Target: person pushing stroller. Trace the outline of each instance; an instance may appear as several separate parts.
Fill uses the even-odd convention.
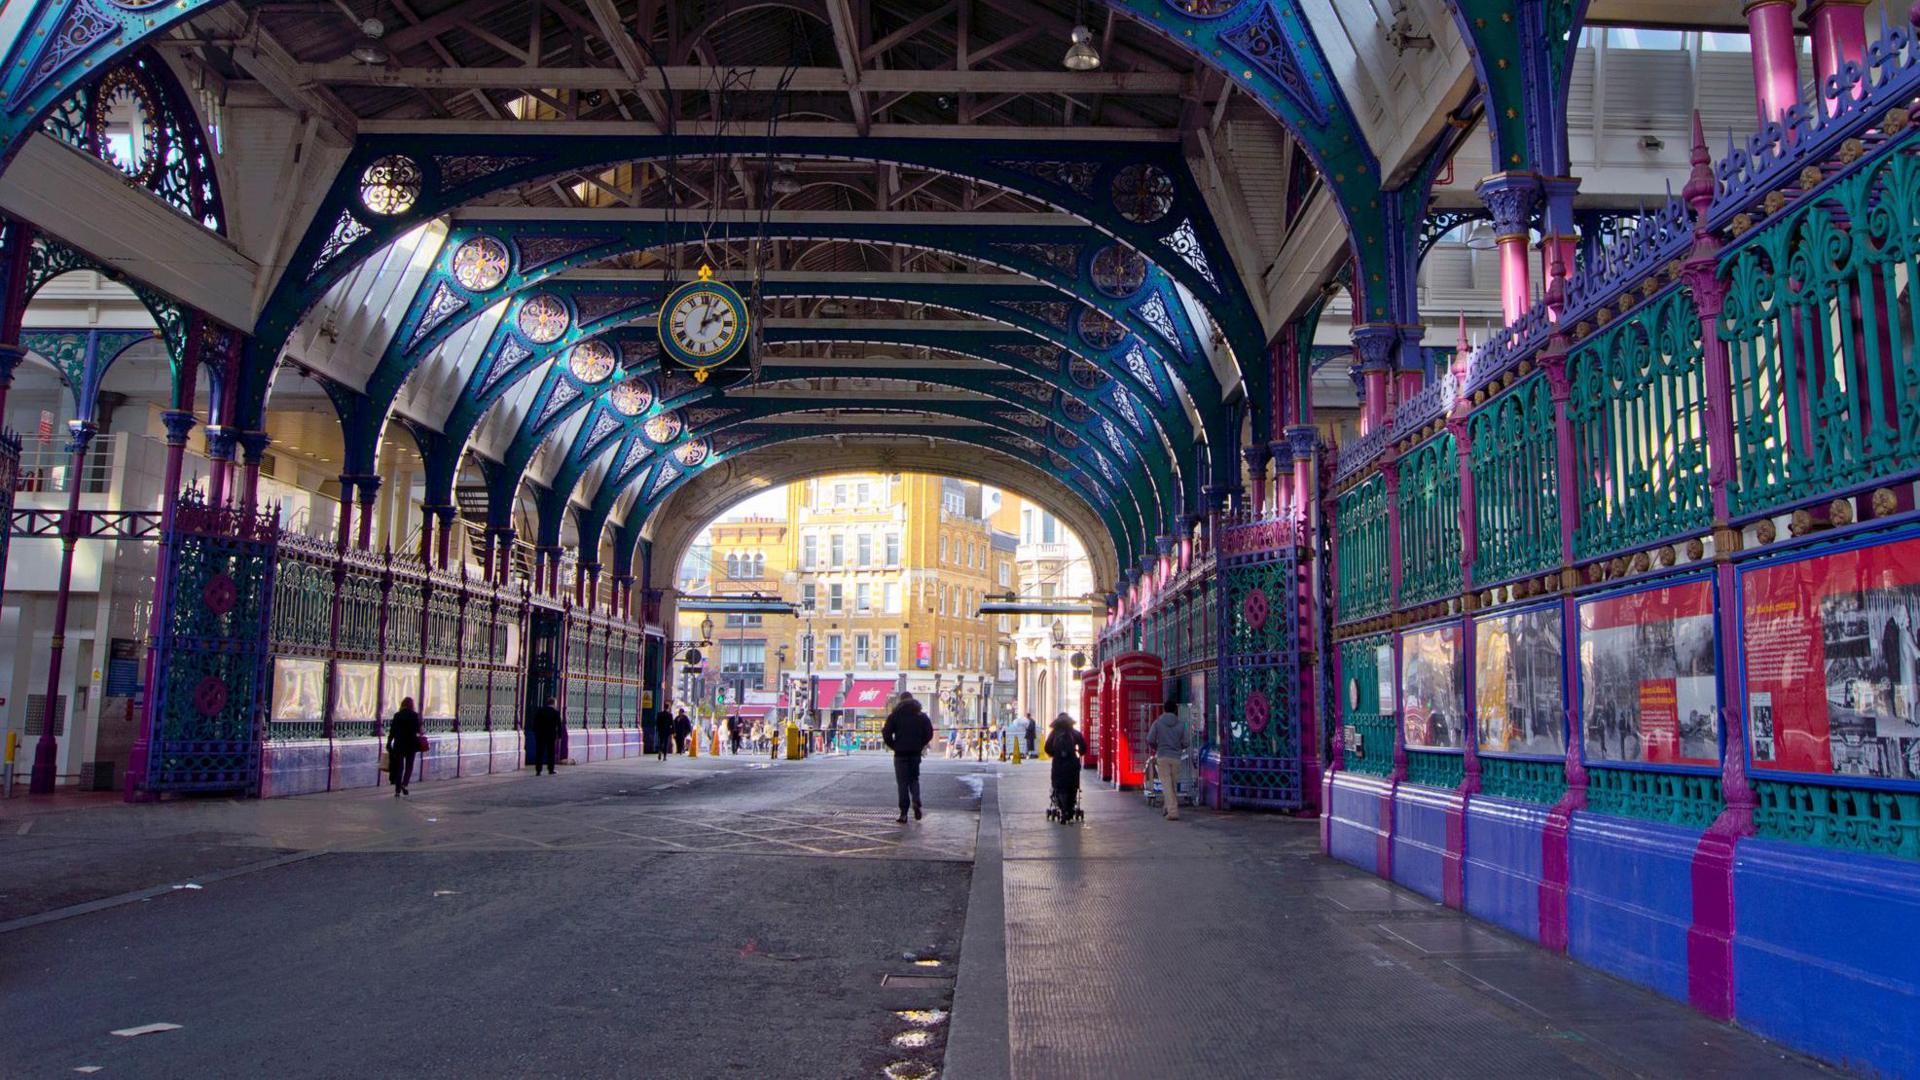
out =
[[[1043,748],[1051,760],[1051,800],[1053,805],[1048,812],[1049,819],[1070,823],[1085,816],[1076,806],[1082,768],[1081,759],[1087,748],[1086,738],[1074,726],[1067,713],[1062,712],[1052,722]]]

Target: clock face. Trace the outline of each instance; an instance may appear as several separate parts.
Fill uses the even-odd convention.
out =
[[[682,296],[669,312],[669,330],[678,346],[693,357],[704,358],[716,356],[727,351],[734,343],[740,330],[738,314],[728,298],[716,291],[694,290]]]

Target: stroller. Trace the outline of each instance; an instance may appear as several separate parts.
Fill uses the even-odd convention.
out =
[[[1078,796],[1079,792],[1077,786],[1069,791],[1064,791],[1058,787],[1053,787],[1050,792],[1050,803],[1046,813],[1048,821],[1069,824],[1084,821],[1084,808],[1079,805]]]
[[[1181,755],[1180,775],[1174,796],[1177,800],[1177,806],[1198,806],[1198,756],[1195,751],[1189,750]],[[1159,776],[1155,760],[1149,758],[1143,788],[1146,804],[1151,807],[1163,807],[1166,796],[1165,787]]]

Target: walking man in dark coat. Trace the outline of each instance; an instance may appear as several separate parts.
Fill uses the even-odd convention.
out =
[[[562,722],[554,697],[549,696],[544,705],[534,710],[528,726],[528,734],[531,741],[533,759],[536,775],[540,774],[543,766],[548,775],[554,775],[558,744]]]
[[[923,817],[920,782],[920,769],[923,751],[934,739],[934,729],[931,721],[910,693],[903,693],[900,700],[884,722],[881,733],[883,744],[893,752],[900,811],[897,822],[906,823],[909,807],[917,821]]]
[[[676,714],[673,723],[673,737],[674,753],[677,755],[685,752],[686,741],[693,731],[693,726],[682,707]]]
[[[674,723],[672,714],[663,708],[656,715],[653,720],[653,748],[658,759],[663,761],[667,758],[673,739]]]

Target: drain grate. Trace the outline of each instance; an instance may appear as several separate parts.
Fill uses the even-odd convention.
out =
[[[882,976],[882,986],[898,988],[931,989],[948,989],[954,984],[953,976],[942,976],[918,974],[903,975],[890,973]]]

